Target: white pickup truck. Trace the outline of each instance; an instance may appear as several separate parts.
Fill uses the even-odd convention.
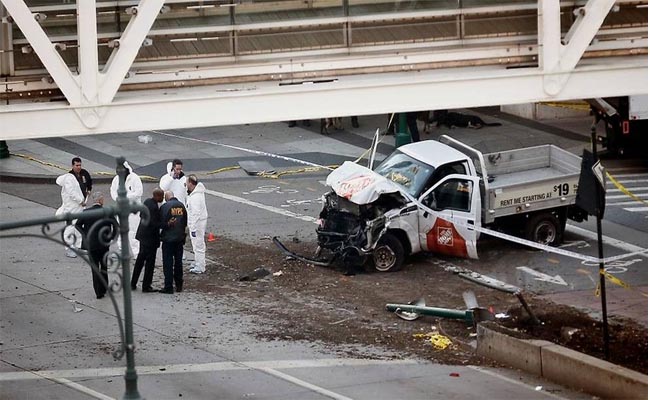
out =
[[[484,226],[514,234],[536,242],[555,245],[562,241],[567,218],[579,221],[586,219],[586,213],[575,205],[581,162],[579,157],[551,144],[486,154],[443,134],[438,141],[429,140],[401,146],[373,170],[348,161],[328,175],[326,183],[333,190],[324,195],[318,230],[318,258],[301,257],[289,252],[276,238],[278,246],[293,256],[321,265],[328,265],[337,260],[350,264],[364,264],[369,256],[378,271],[395,271],[401,268],[405,256],[424,251],[478,259],[477,248],[478,233],[474,227]],[[323,258],[322,250],[330,251],[331,257]]]

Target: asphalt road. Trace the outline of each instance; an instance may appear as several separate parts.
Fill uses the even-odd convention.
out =
[[[317,343],[289,341],[259,341],[253,333],[263,328],[264,321],[239,315],[223,300],[188,293],[168,297],[137,292],[133,294],[138,381],[139,393],[151,399],[322,399],[423,399],[428,398],[463,399],[471,398],[586,399],[590,397],[513,370],[465,366],[445,366],[387,354],[380,349],[364,349],[365,353],[374,353],[375,357],[367,359],[345,358]],[[3,260],[0,287],[2,353],[0,357],[0,398],[61,399],[100,399],[119,398],[124,392],[124,360],[114,360],[111,354],[120,344],[115,311],[108,299],[96,300],[92,294],[89,268],[81,259],[66,259],[61,245],[31,237],[2,238]],[[0,192],[0,211],[3,221],[50,216],[54,208]],[[245,230],[248,219],[260,229],[247,228],[249,237],[260,236],[271,232],[269,225],[274,217],[251,211],[244,207],[221,208],[224,213],[216,212],[224,204],[222,199],[209,199],[209,207],[218,222],[226,212],[240,210],[241,223],[229,227]],[[50,200],[51,188],[38,187],[19,192],[21,196],[31,193]],[[40,233],[40,227],[22,229],[19,233]],[[289,225],[302,229],[311,223],[301,221]],[[233,192],[242,191],[229,184]],[[246,184],[247,189],[260,187]]]

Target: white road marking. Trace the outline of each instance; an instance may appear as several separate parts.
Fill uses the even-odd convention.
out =
[[[51,380],[55,382],[60,383],[73,389],[90,396],[97,399],[102,400],[115,400],[115,398],[102,394],[84,386],[64,378],[52,378]]]
[[[525,266],[520,266],[522,267],[517,267],[517,269],[528,273],[535,276],[535,280],[537,280],[557,284],[567,286],[566,281],[559,275],[552,276],[540,272]]]
[[[610,195],[606,196],[606,200],[615,199],[625,199],[630,198],[630,196],[626,194],[622,194],[624,195]],[[640,193],[642,194],[635,194],[636,197],[643,198],[647,198],[649,194],[645,193]],[[646,189],[648,188],[643,188],[644,191],[648,190]]]
[[[648,174],[642,173],[635,173],[637,174],[631,173],[633,174],[612,174],[613,177],[618,180],[620,178],[643,178],[647,179],[648,178]]]
[[[351,359],[318,359],[314,360],[290,360],[264,361],[240,363],[231,361],[199,364],[185,364],[146,366],[137,366],[137,375],[159,375],[202,372],[211,372],[241,370],[286,369],[319,368],[328,368],[342,366],[372,366],[395,365],[413,365],[419,363],[414,360],[373,360]],[[92,378],[123,376],[125,370],[123,366],[115,368],[96,368],[65,370],[51,370],[8,372],[0,373],[0,382],[23,380]]]
[[[617,180],[618,183],[622,184],[639,183],[643,183],[647,184],[648,180],[646,179],[639,180],[635,180],[629,179],[631,180]],[[615,185],[613,182],[609,181],[606,183],[609,185]]]
[[[647,193],[648,187],[644,185],[645,186],[638,186],[626,188],[628,191],[633,192],[639,192],[646,191]],[[616,189],[611,189],[613,193],[614,192],[621,192],[620,190]]]
[[[617,202],[613,202],[609,204],[606,205],[608,206],[618,206],[633,205],[637,205],[644,204],[640,202],[635,200],[633,201]]]
[[[323,388],[304,381],[287,374],[268,368],[261,368],[260,370],[265,372],[271,375],[279,378],[299,386],[303,387],[327,397],[338,400],[353,400],[350,398]]]
[[[631,253],[636,253],[640,252],[647,251],[647,249],[607,236],[603,235],[603,243],[607,244],[611,246],[619,248]],[[592,240],[598,240],[597,233],[575,226],[576,225],[566,224],[566,231],[585,237]],[[642,253],[638,255],[648,258],[648,253]]]
[[[263,204],[256,202],[240,197],[224,193],[206,189],[205,193],[210,195],[243,204],[255,207],[278,214],[289,217],[301,220],[306,222],[317,223],[318,220],[315,218],[296,213],[283,209]]]
[[[648,207],[646,206],[644,207],[630,207],[622,208],[625,210],[631,212],[648,212]]]
[[[540,393],[558,400],[567,400],[569,399],[544,390],[538,391],[532,386],[511,378],[502,375],[479,366],[467,366],[467,368],[477,371],[482,373],[502,380],[521,387],[527,388],[537,393]]]

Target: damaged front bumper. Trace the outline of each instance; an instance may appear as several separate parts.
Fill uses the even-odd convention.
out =
[[[273,237],[273,242],[282,252],[284,254],[289,257],[305,262],[319,266],[327,267],[333,265],[337,258],[338,258],[336,254],[331,258],[329,259],[321,259],[308,257],[300,255],[291,251],[284,246],[277,237]]]
[[[325,230],[321,227],[317,228],[318,240],[318,248],[315,256],[311,257],[298,254],[290,250],[280,241],[278,237],[273,237],[273,242],[286,256],[312,264],[327,267],[333,265],[339,260],[346,264],[357,264],[362,265],[365,261],[365,257],[371,254],[375,248],[379,240],[386,230],[386,218],[382,216],[371,221],[366,221],[362,229],[360,225],[355,228],[352,233],[347,233]],[[322,249],[328,250],[332,257],[327,258],[321,257]]]

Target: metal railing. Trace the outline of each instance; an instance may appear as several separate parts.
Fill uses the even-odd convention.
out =
[[[105,280],[96,262],[85,252],[71,247],[73,251],[89,265],[105,286],[116,313],[121,341],[121,346],[112,353],[116,360],[126,357],[125,388],[123,399],[141,399],[138,389],[134,355],[135,347],[133,332],[132,304],[130,282],[130,249],[128,235],[129,229],[128,214],[140,212],[143,223],[149,223],[149,210],[141,204],[127,200],[125,182],[127,170],[124,166],[125,158],[119,157],[116,170],[119,180],[117,206],[108,206],[93,210],[88,210],[78,213],[68,213],[57,216],[5,223],[0,223],[0,239],[20,237],[33,237],[47,240],[66,245],[77,242],[77,234],[65,229],[76,220],[86,220],[99,219],[89,228],[87,233],[78,233],[85,239],[94,238],[101,246],[108,246],[119,239],[124,243],[120,253],[110,251],[103,255],[109,273],[119,278],[110,282]],[[41,234],[21,233],[4,233],[12,230],[32,226],[41,226]],[[116,296],[121,290],[123,294],[123,313],[121,312]],[[61,227],[53,230],[53,224],[66,223]]]

